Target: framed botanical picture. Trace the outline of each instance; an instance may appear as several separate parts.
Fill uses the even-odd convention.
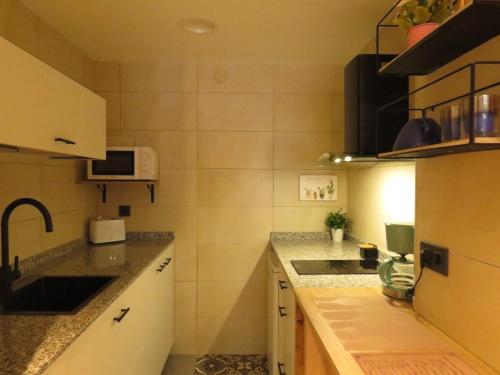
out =
[[[338,189],[337,176],[333,175],[300,175],[300,201],[336,201],[337,197]]]

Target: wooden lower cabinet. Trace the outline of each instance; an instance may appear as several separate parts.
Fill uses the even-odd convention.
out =
[[[333,369],[321,344],[315,332],[307,318],[304,318],[303,314],[299,307],[297,307],[296,344],[296,370],[295,375],[338,375],[337,371]]]
[[[159,375],[171,349],[173,337],[173,299],[174,277],[173,243],[171,243],[131,286],[127,288],[67,350],[43,375]],[[118,322],[115,318],[124,317]]]
[[[338,375],[337,371],[332,365],[316,333],[309,320],[298,305],[296,307],[296,324],[295,335],[296,339],[295,364],[295,375]]]

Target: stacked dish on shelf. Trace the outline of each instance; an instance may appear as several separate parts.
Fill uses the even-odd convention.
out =
[[[440,112],[440,124],[430,117],[425,117],[411,120],[403,127],[394,144],[393,150],[400,150],[469,138],[470,137],[469,114],[469,100],[466,98],[461,100],[459,104],[443,107]],[[496,137],[500,136],[500,96],[493,94],[483,94],[474,96],[473,128],[475,137]]]

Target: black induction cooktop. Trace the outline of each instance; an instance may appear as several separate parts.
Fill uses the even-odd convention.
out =
[[[299,275],[330,275],[353,274],[378,274],[377,270],[379,262],[375,259],[370,260],[366,259],[359,259],[355,260],[292,260],[291,263]]]

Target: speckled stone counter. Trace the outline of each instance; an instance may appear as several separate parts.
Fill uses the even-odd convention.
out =
[[[138,236],[142,239],[131,239],[123,243],[98,246],[83,245],[31,268],[19,282],[23,282],[41,275],[114,275],[119,277],[76,314],[72,315],[0,315],[0,374],[7,375],[27,374],[31,375],[40,374],[52,364],[62,352],[70,346],[76,339],[152,262],[173,239],[172,234],[149,240],[144,236]],[[138,238],[133,236],[128,238]]]
[[[271,233],[271,241],[272,247],[294,288],[319,288],[360,287],[372,287],[381,286],[381,282],[379,278],[378,274],[372,275],[298,275],[290,261],[295,260],[313,259],[322,260],[345,259],[360,259],[359,250],[355,242],[347,241],[340,243],[333,243],[328,233],[324,232],[287,232]]]

